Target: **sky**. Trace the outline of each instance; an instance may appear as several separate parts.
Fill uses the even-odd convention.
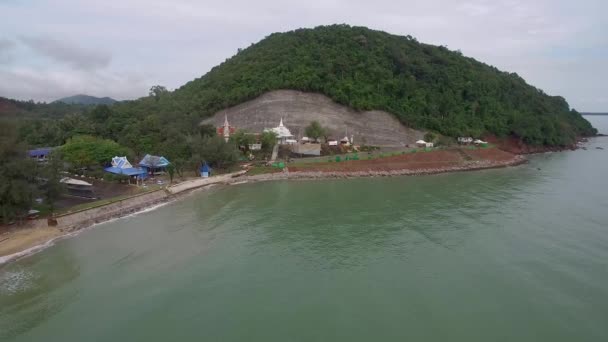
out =
[[[271,33],[339,23],[372,28],[399,35],[412,35],[422,42],[445,46],[505,71],[516,72],[530,83],[551,95],[563,95],[573,107],[580,111],[608,111],[608,37],[608,0],[428,0],[422,1],[398,0],[312,0],[292,2],[284,0],[224,0],[220,1],[194,0],[105,0],[0,0],[0,96],[24,100],[47,101],[82,93],[97,96],[108,96],[121,100],[146,96],[150,87],[159,84],[172,90],[195,78],[202,76],[214,66],[235,54],[237,50],[259,41]]]

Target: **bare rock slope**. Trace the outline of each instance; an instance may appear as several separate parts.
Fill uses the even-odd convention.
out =
[[[226,114],[230,124],[238,129],[244,129],[251,132],[260,132],[265,128],[276,127],[282,117],[286,127],[298,138],[304,136],[305,127],[309,125],[311,121],[316,120],[330,129],[332,139],[342,139],[348,131],[349,138],[353,134],[355,144],[362,144],[385,147],[394,147],[412,144],[417,140],[422,139],[424,132],[405,127],[394,115],[383,111],[371,111],[359,112],[336,103],[324,95],[290,90],[279,90],[266,93],[255,99],[218,112],[213,116],[204,120],[201,124],[212,124],[219,127],[223,122]]]

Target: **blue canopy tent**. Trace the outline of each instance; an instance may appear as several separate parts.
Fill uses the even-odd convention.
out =
[[[123,168],[117,167],[111,166],[113,167],[108,167],[104,169],[107,173],[108,172],[115,174],[130,176],[144,176],[139,178],[145,178],[146,172],[144,169],[131,167],[132,168]]]
[[[171,163],[163,156],[155,156],[148,154],[140,161],[139,165],[145,169],[149,173],[153,174],[158,171],[163,169]]]
[[[211,173],[211,169],[207,163],[206,162],[201,166],[200,171],[201,177],[205,178],[209,177]]]
[[[138,179],[145,179],[147,174],[146,170],[142,168],[136,168],[132,166],[129,162],[126,157],[113,157],[112,160],[112,166],[104,168],[105,171],[111,173],[119,175],[123,175],[131,177],[135,177]]]

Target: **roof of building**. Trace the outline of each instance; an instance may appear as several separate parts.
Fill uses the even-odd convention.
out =
[[[120,168],[124,169],[129,168],[133,168],[132,164],[127,160],[126,156],[121,157],[115,156],[114,158],[113,156],[111,163],[112,167]]]
[[[156,168],[161,167],[165,167],[171,163],[164,157],[162,156],[156,156],[147,154],[144,157],[139,163],[140,166],[149,167],[154,167]]]
[[[109,167],[108,167],[104,169],[107,173],[108,172],[115,174],[120,174],[130,176],[146,174],[146,170],[139,168],[132,168],[134,167],[129,168]]]
[[[30,150],[28,150],[28,155],[31,157],[43,156],[47,156],[52,152],[53,148],[51,147],[41,147],[43,148],[38,148]]]
[[[416,141],[416,144],[425,144],[427,143],[423,140],[420,140]]]

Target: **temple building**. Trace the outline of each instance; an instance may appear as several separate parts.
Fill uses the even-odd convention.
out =
[[[287,127],[285,127],[283,123],[283,119],[281,118],[280,122],[278,127],[263,130],[273,132],[277,135],[277,140],[279,144],[293,144],[298,142],[294,140],[294,136]]]
[[[235,127],[231,126],[230,125],[227,118],[226,114],[225,119],[223,126],[221,126],[217,128],[217,132],[218,136],[224,137],[225,141],[228,142],[229,140],[230,135],[235,133],[236,129]]]

